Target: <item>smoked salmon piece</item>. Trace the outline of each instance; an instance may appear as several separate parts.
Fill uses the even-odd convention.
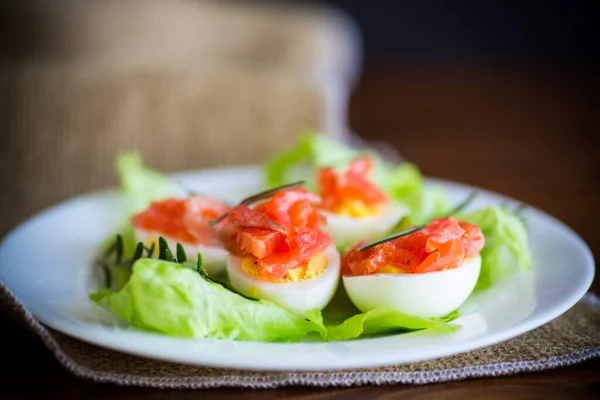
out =
[[[172,198],[164,200],[152,202],[146,210],[136,214],[132,218],[133,225],[138,229],[156,232],[182,242],[194,245],[220,246],[218,238],[218,226],[210,226],[208,222],[229,211],[229,206],[217,199],[202,195],[196,195],[181,199]]]
[[[298,188],[277,192],[273,197],[254,206],[240,205],[229,211],[225,224],[221,229],[219,237],[225,248],[231,253],[239,257],[252,257],[256,259],[257,269],[259,276],[267,280],[274,280],[283,278],[289,270],[306,264],[315,254],[324,250],[333,242],[330,236],[321,229],[323,218],[317,211],[317,206],[320,201],[319,197],[302,188]]]
[[[405,236],[397,238],[361,252],[359,248],[368,243],[364,241],[358,243],[342,258],[342,274],[348,276],[357,276],[375,274],[389,266],[396,267],[407,273],[423,273],[443,270],[460,266],[466,258],[474,256],[480,252],[484,244],[484,237],[481,230],[478,226],[459,221],[451,217],[434,219],[422,229]]]
[[[335,212],[343,208],[346,203],[359,202],[368,207],[383,205],[389,201],[388,196],[371,181],[368,175],[371,171],[373,167],[373,160],[368,157],[354,159],[344,171],[338,174],[334,169],[330,167],[319,170],[317,180],[320,195],[322,199],[322,207],[328,211]]]

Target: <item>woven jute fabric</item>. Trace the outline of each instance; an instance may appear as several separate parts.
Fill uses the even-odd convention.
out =
[[[317,386],[321,387],[334,386],[378,385],[395,383],[412,384],[423,384],[461,380],[480,377],[499,376],[550,369],[569,365],[600,356],[600,299],[591,293],[586,294],[577,304],[564,314],[543,326],[504,342],[462,354],[421,362],[365,369],[298,372],[292,371],[259,372],[230,369],[208,368],[184,365],[133,356],[95,346],[75,339],[49,328],[37,321],[34,317],[4,284],[0,283],[0,301],[15,319],[33,330],[64,367],[77,376],[96,381],[122,385],[181,389],[227,387],[270,388],[293,385]]]
[[[72,196],[114,185],[117,179],[113,162],[120,151],[137,150],[149,166],[164,172],[178,171],[208,167],[256,163],[291,144],[301,129],[313,129],[335,135],[344,131],[347,96],[359,65],[358,42],[351,23],[335,11],[322,8],[298,8],[249,5],[244,1],[156,0],[133,0],[30,2],[8,0],[0,4],[0,24],[10,38],[12,47],[0,42],[0,198],[0,236],[34,213]]]
[[[102,189],[116,183],[115,160],[120,151],[133,150],[139,152],[147,165],[163,172],[261,162],[267,156],[293,143],[295,135],[302,127],[320,129],[325,118],[322,92],[312,85],[273,74],[224,69],[187,72],[155,71],[130,75],[107,75],[57,69],[36,69],[32,67],[0,75],[0,119],[4,128],[0,140],[3,155],[0,159],[0,181],[2,185],[0,200],[2,233],[33,213],[65,199],[88,191]]]

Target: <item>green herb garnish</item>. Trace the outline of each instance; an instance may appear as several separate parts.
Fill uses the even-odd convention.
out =
[[[178,180],[174,180],[175,183],[189,196],[195,196],[200,194],[200,193],[190,188]]]
[[[409,228],[374,241],[358,248],[360,252],[364,251],[384,243],[410,234],[425,228],[428,223]],[[476,197],[477,193],[473,191],[469,195],[469,196],[450,211],[445,217],[449,217],[461,211],[469,205],[473,200]],[[403,221],[401,219],[399,226]]]
[[[116,256],[117,264],[120,264],[122,261],[124,250],[124,246],[123,239],[121,235],[117,235],[115,243]]]
[[[284,190],[290,189],[304,185],[307,182],[303,181],[300,181],[288,184],[287,184],[255,194],[244,199],[238,205],[249,205],[263,199],[269,198],[275,194]],[[228,213],[226,213],[213,220],[209,221],[209,225],[214,225],[218,223],[227,217]]]
[[[138,242],[136,246],[132,260],[133,261],[135,262],[136,261],[142,257],[144,249],[145,248],[142,242]]]
[[[361,252],[379,245],[397,238],[405,236],[425,228],[426,224],[425,224],[410,228],[402,231],[388,236],[377,240],[361,247],[357,250],[361,251]]]
[[[288,184],[287,184],[270,189],[248,197],[240,202],[241,205],[249,205],[257,201],[270,197],[279,192],[287,189],[291,189],[297,187],[299,187],[305,184],[305,181],[300,181]]]
[[[158,258],[162,260],[167,260],[167,255],[166,253],[168,249],[168,244],[165,238],[161,236],[160,236],[158,241],[159,247],[159,249]]]
[[[159,259],[168,262],[175,262],[181,264],[187,264],[187,256],[183,247],[180,243],[177,243],[177,259],[174,258],[166,240],[164,237],[160,236],[158,241],[159,243]],[[211,277],[203,266],[203,258],[200,252],[197,256],[196,270],[201,277],[206,280],[221,286],[228,290],[250,300],[257,301],[259,300],[244,294],[238,291],[226,283]]]
[[[135,249],[134,254],[131,260],[123,260],[124,250],[124,241],[122,236],[118,234],[115,239],[103,254],[99,258],[95,260],[95,264],[102,269],[105,277],[105,286],[110,288],[112,282],[110,269],[114,267],[120,268],[129,269],[140,253],[139,244]],[[143,244],[142,246],[142,252],[143,250]]]
[[[182,243],[177,243],[177,249],[176,247],[177,256],[177,260],[180,262],[186,262],[187,260],[187,256],[183,247],[181,244]]]
[[[460,203],[454,208],[446,215],[447,217],[451,216],[460,212],[468,206],[474,199],[477,195],[477,192],[473,191],[474,192],[471,192],[467,198]]]
[[[513,214],[520,220],[525,227],[527,227],[527,220],[525,216],[523,215],[523,211],[528,207],[524,204],[520,204],[518,207],[513,210]]]
[[[153,241],[150,247],[151,248],[145,247],[145,248],[147,252],[147,257],[150,258],[153,256],[155,249],[156,245]]]

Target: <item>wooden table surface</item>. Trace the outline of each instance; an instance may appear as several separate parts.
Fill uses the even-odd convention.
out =
[[[596,259],[600,254],[600,234],[598,230],[600,195],[599,117],[592,105],[592,97],[599,85],[593,73],[571,69],[551,69],[532,66],[516,68],[448,66],[437,68],[388,64],[384,66],[368,65],[351,102],[350,117],[352,128],[365,138],[386,140],[409,160],[417,163],[425,174],[467,183],[515,197],[554,215],[578,232],[591,248]],[[14,355],[5,349],[2,356],[0,398],[43,398],[189,399],[207,395],[223,399],[235,397],[254,398],[286,397],[308,399],[343,398],[438,398],[449,399],[482,398],[498,399],[531,398],[596,398],[600,389],[600,360],[593,360],[569,367],[543,372],[423,386],[392,386],[324,389],[295,387],[270,390],[219,389],[202,391],[154,390],[92,383],[72,376],[61,367],[35,337],[15,324],[2,327],[4,343],[17,351]],[[595,279],[591,290],[600,294],[599,279]]]

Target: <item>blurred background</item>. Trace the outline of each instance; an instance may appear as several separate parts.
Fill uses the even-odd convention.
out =
[[[387,60],[439,63],[454,62],[491,62],[514,63],[549,62],[565,65],[588,66],[597,65],[599,43],[593,32],[598,15],[592,1],[499,1],[495,0],[481,1],[472,0],[451,2],[440,0],[408,1],[359,0],[328,0],[320,3],[341,7],[357,21],[364,35],[366,61]]]
[[[348,0],[308,1],[110,0],[5,0],[0,3],[0,120],[1,235],[30,214],[71,196],[115,184],[113,161],[118,150],[138,150],[149,165],[165,172],[225,165],[256,163],[292,143],[299,130],[308,127],[347,141],[370,143],[398,158],[415,162],[426,175],[459,181],[513,196],[552,213],[577,230],[598,254],[600,238],[595,232],[600,200],[600,165],[598,161],[598,112],[594,101],[598,87],[598,38],[593,34],[598,15],[591,1],[373,1]]]

